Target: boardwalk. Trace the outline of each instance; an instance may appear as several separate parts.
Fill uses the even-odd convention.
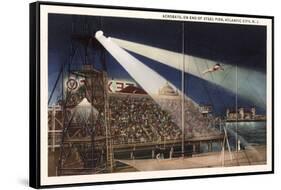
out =
[[[230,152],[225,152],[223,160],[223,155],[221,152],[200,154],[189,158],[178,158],[158,160],[157,159],[135,160],[116,160],[128,165],[134,168],[139,171],[167,170],[176,169],[189,169],[194,168],[215,167],[230,166],[253,165],[260,165],[266,163],[266,150],[265,146],[259,146],[257,147],[251,147],[244,150],[239,151],[238,153],[234,152],[228,153]],[[230,159],[232,155],[232,160]]]

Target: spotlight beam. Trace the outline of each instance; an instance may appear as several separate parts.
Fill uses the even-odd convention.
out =
[[[213,73],[202,74],[202,72],[213,67],[218,62],[185,54],[183,60],[183,54],[159,48],[138,43],[120,39],[116,38],[112,38],[112,40],[121,47],[125,49],[146,57],[181,71],[183,70],[182,63],[185,59],[185,68],[188,68],[184,72],[188,73],[195,76],[219,86],[252,102],[257,106],[265,109],[266,101],[266,78],[265,74],[257,71],[251,70],[244,68],[226,64],[224,62],[223,65],[224,71],[217,71]]]
[[[96,34],[97,39],[104,47],[118,62],[139,84],[147,93],[153,96],[158,94],[160,88],[164,86],[167,82],[167,80],[156,72],[150,68],[134,57],[125,50],[120,47],[109,38],[107,38],[100,32],[102,31],[98,31]],[[174,90],[175,90],[179,91],[172,83],[171,85]]]
[[[101,31],[98,31],[95,37],[103,46],[129,74],[153,99],[163,110],[171,111],[171,108],[164,105],[158,95],[159,89],[167,84],[167,79],[166,79],[137,59],[125,50],[112,41],[110,37],[106,38]],[[170,83],[169,83],[173,90],[177,92],[181,98],[187,100],[191,103],[198,108],[198,104],[192,100],[180,91],[177,87]],[[181,120],[174,121],[179,127],[183,125]],[[176,117],[178,113],[170,113]],[[179,113],[183,110],[179,109]]]

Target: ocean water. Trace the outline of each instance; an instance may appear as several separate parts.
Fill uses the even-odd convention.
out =
[[[242,148],[247,146],[256,145],[265,145],[266,143],[266,121],[256,121],[252,122],[232,122],[226,123],[226,128],[228,132],[229,140],[230,145],[232,149],[235,149],[236,145],[236,132],[237,130],[238,138],[239,140]]]

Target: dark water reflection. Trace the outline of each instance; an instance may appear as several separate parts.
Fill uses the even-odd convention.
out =
[[[260,121],[256,122],[235,122],[227,123],[226,125],[228,132],[230,145],[232,149],[235,149],[236,135],[236,127],[237,125],[237,130],[238,138],[240,141],[242,146],[259,145],[265,145],[266,143],[266,122],[264,121]]]

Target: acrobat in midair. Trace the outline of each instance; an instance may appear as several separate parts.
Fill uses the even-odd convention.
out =
[[[215,64],[212,68],[210,68],[201,73],[204,74],[212,72],[219,71],[219,70],[224,71],[224,69],[220,63]]]

